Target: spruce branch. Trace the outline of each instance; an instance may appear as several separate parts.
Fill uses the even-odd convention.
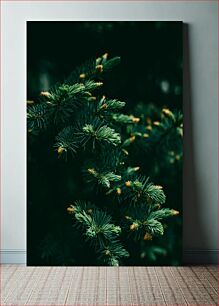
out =
[[[106,246],[100,248],[98,252],[99,256],[99,259],[103,261],[103,263],[109,266],[119,266],[120,262],[120,258],[127,257],[129,257],[129,254],[124,248],[118,241],[111,241],[111,243],[107,244],[106,245]]]
[[[92,80],[88,80],[83,83],[77,83],[72,85],[64,84],[58,85],[52,89],[48,92],[41,92],[41,99],[50,106],[53,113],[54,121],[57,124],[61,123],[67,124],[77,108],[87,104],[93,97],[91,93],[96,89],[102,86],[103,82],[96,82]]]
[[[111,223],[111,216],[107,215],[104,211],[98,209],[93,205],[88,202],[77,201],[68,208],[68,212],[72,215],[74,221],[74,225],[85,235],[87,241],[89,241],[103,262],[107,262],[109,264],[117,266],[119,265],[119,260],[124,257],[126,257],[129,255],[127,251],[122,246],[118,239],[121,233],[121,228]],[[88,209],[89,206],[93,208]]]
[[[173,209],[165,208],[155,211],[151,212],[149,216],[150,219],[163,220],[161,219],[167,218],[171,216],[175,216],[179,214],[179,212]]]
[[[148,217],[144,214],[137,219],[134,217],[126,216],[126,221],[128,222],[129,228],[128,226],[129,233],[133,235],[133,237],[137,240],[152,240],[154,236],[159,236],[164,234],[164,229],[162,223],[155,219]]]
[[[75,154],[78,147],[77,134],[76,136],[75,129],[71,126],[64,128],[56,137],[56,141],[54,145],[54,146],[60,156],[61,155],[64,153],[67,153],[68,151],[72,154]]]
[[[165,203],[166,197],[163,191],[163,187],[159,185],[155,185],[151,183],[147,183],[145,187],[144,192],[147,196],[149,198],[154,202],[156,203],[163,204]]]
[[[163,108],[160,115],[161,121],[154,121],[153,124],[149,124],[145,127],[145,131],[142,134],[142,138],[144,138],[142,145],[145,150],[157,150],[161,151],[161,148],[168,149],[172,147],[178,143],[182,141],[183,131],[183,121],[182,123],[183,117],[180,112],[173,112],[166,108]]]
[[[150,219],[146,221],[144,225],[145,225],[146,232],[153,236],[159,235],[163,235],[164,233],[164,229],[162,223],[154,219]],[[146,238],[145,240],[147,240]]]
[[[102,62],[103,67],[103,71],[106,71],[107,72],[116,66],[120,63],[121,59],[119,56],[117,56],[113,58],[108,60],[106,59],[104,62],[105,57]]]
[[[111,99],[107,100],[104,96],[99,102],[97,106],[97,112],[107,112],[112,111],[119,110],[125,106],[125,102],[122,102],[116,99]]]
[[[50,117],[50,113],[48,107],[49,106],[44,103],[40,103],[42,104],[35,104],[37,105],[31,104],[27,109],[27,120],[28,132],[32,132],[35,133],[39,132],[39,130],[47,128]]]
[[[121,180],[121,176],[119,175],[117,175],[112,172],[102,172],[104,173],[97,172],[94,168],[90,168],[86,170],[89,174],[89,177],[88,182],[97,181],[97,183],[105,187],[110,188],[112,182],[116,182]]]
[[[117,114],[112,114],[112,120],[116,122],[117,123],[127,124],[131,124],[138,123],[140,120],[141,119],[133,116],[133,115]]]
[[[96,59],[94,58],[89,60],[85,62],[80,66],[75,69],[65,81],[64,83],[70,84],[78,82],[82,82],[86,80],[91,80],[98,79],[102,78],[102,74],[109,71],[110,70],[120,63],[120,57],[116,57],[109,59],[108,58],[108,53],[106,53]]]
[[[127,147],[139,140],[144,148],[152,150],[170,146],[171,139],[182,138],[182,115],[165,108],[161,110],[160,118],[153,122],[150,118],[145,119],[143,115],[139,117],[119,113],[126,103],[115,99],[106,99],[98,90],[104,84],[96,80],[102,80],[104,74],[120,62],[120,57],[109,59],[107,53],[97,59],[93,59],[75,70],[65,82],[56,85],[47,92],[41,92],[39,104],[29,101],[27,118],[29,131],[37,132],[55,123],[59,131],[55,139],[54,147],[59,156],[67,156],[67,153],[75,154],[78,149],[86,147],[86,162],[83,161],[87,184],[95,183],[95,189],[85,188],[87,194],[101,186],[98,207],[86,201],[77,201],[67,208],[67,212],[72,216],[73,224],[95,251],[100,261],[104,264],[115,266],[120,265],[123,258],[128,257],[128,253],[120,241],[122,232],[126,230],[138,240],[148,241],[164,234],[163,219],[180,214],[174,209],[164,208],[160,209],[161,205],[165,203],[166,197],[162,187],[149,182],[148,178],[136,174],[140,169],[137,162],[132,166],[128,165],[133,153],[131,148],[129,157]],[[111,215],[103,209],[105,206],[114,215],[126,215],[125,220],[116,225],[112,221]],[[46,250],[50,258],[59,246],[54,245],[50,238],[51,247]],[[112,207],[105,205],[112,202],[105,196],[113,193],[117,204]],[[168,150],[169,157],[173,158],[172,151]],[[88,143],[91,143],[93,150],[89,150]],[[175,153],[174,158],[177,159],[180,155]],[[81,159],[85,156],[82,154]],[[46,254],[42,255],[47,258]]]
[[[166,198],[161,186],[155,185],[149,182],[149,179],[144,177],[145,176],[139,176],[135,179],[126,181],[123,187],[123,193],[122,199],[127,200],[129,200],[130,204],[136,204],[140,202],[141,203],[152,204],[157,203],[161,204],[165,203]]]
[[[113,129],[109,127],[101,122],[97,121],[90,124],[88,123],[83,126],[81,130],[78,134],[81,138],[83,143],[85,144],[90,140],[92,140],[93,144],[93,148],[95,148],[95,143],[98,142],[105,142],[115,146],[119,145],[121,142],[121,137],[119,133],[118,133]]]

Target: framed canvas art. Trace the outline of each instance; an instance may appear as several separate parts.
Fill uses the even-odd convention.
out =
[[[182,143],[183,138],[182,83],[183,68],[182,53],[182,22],[157,21],[27,21],[27,264],[43,266],[127,266],[180,265],[182,261],[182,167],[183,158]]]

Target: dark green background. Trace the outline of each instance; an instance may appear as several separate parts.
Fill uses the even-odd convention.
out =
[[[127,102],[126,112],[138,115],[143,111],[155,114],[154,109],[166,106],[173,110],[182,110],[182,22],[27,22],[27,64],[28,69],[27,86],[27,100],[35,100],[41,91],[46,90],[56,82],[62,80],[70,74],[73,69],[87,60],[108,52],[110,57],[121,55],[121,64],[106,76],[103,91],[110,97],[114,97]],[[67,264],[90,265],[95,255],[81,243],[73,243],[78,240],[77,233],[74,233],[65,210],[68,203],[77,198],[83,198],[83,180],[78,174],[80,165],[76,163],[57,162],[52,148],[53,140],[43,135],[36,139],[32,138],[28,139],[28,174],[27,233],[28,265],[58,265]],[[181,263],[182,247],[182,178],[181,167],[169,168],[164,165],[163,170],[157,177],[153,177],[153,166],[155,162],[159,162],[159,151],[157,156],[148,156],[144,152],[135,150],[136,159],[155,183],[163,185],[167,196],[166,206],[180,211],[180,217],[166,221],[168,226],[165,236],[152,242],[150,246],[157,246],[164,251],[154,260],[146,256],[144,259],[133,256],[125,261],[125,265],[176,265]],[[60,249],[60,255],[49,259],[42,258],[42,248],[44,239],[48,239],[50,245],[54,244],[54,249]],[[133,245],[133,252],[137,247]]]

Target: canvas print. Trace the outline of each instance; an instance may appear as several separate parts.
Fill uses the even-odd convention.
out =
[[[182,22],[110,22],[82,22],[28,21],[27,26],[27,264],[41,266],[127,266],[180,265],[182,261],[182,163],[183,159],[182,144],[183,137],[182,84],[183,63],[182,58]]]

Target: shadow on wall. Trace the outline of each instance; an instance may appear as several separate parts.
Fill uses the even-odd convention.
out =
[[[200,241],[207,241],[207,234],[204,229],[204,225],[201,220],[200,209],[200,205],[201,201],[199,193],[199,182],[197,174],[197,167],[195,157],[196,154],[195,149],[195,144],[193,124],[193,117],[194,111],[192,103],[191,84],[190,61],[190,56],[189,52],[190,48],[189,41],[189,24],[183,24],[183,59],[184,63],[183,78],[183,102],[184,124],[183,152],[184,156],[183,167],[183,224],[183,236],[184,262],[189,263],[191,259],[194,264],[194,256],[197,257],[197,263],[201,262],[204,260],[200,257],[211,256],[200,249],[201,252],[195,251],[190,251],[190,249],[196,249],[196,245],[200,245]]]

